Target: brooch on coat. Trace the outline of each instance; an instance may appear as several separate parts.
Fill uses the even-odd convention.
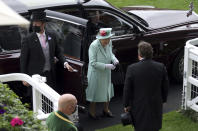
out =
[[[48,40],[51,40],[51,38],[52,37],[48,36]]]

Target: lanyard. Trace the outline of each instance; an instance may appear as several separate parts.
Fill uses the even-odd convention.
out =
[[[73,122],[63,117],[56,112],[54,112],[56,116],[65,121],[69,123],[77,130],[77,128],[75,127]]]

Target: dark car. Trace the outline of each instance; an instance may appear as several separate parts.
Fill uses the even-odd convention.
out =
[[[176,81],[181,82],[183,77],[183,51],[186,41],[193,38],[198,37],[198,16],[194,12],[188,18],[187,15],[188,11],[176,10],[163,10],[154,8],[146,9],[140,8],[126,11],[114,7],[106,1],[102,0],[34,0],[30,1],[26,0],[4,0],[8,5],[27,19],[31,19],[30,15],[33,10],[45,10],[48,21],[46,25],[48,29],[56,33],[61,42],[66,58],[74,68],[78,69],[78,73],[71,73],[63,69],[57,62],[57,77],[59,85],[63,87],[63,91],[72,93],[77,96],[78,100],[83,103],[85,96],[84,92],[87,85],[87,79],[86,79],[88,60],[88,49],[97,32],[98,28],[105,27],[111,27],[115,35],[112,37],[113,45],[113,51],[120,62],[122,70],[114,71],[114,85],[119,85],[123,84],[122,78],[124,75],[128,65],[137,61],[137,44],[142,40],[146,41],[151,43],[154,49],[154,59],[164,63],[167,67],[169,72]],[[19,67],[19,62],[21,42],[27,32],[16,26],[10,26],[5,29],[1,29],[0,34],[1,49],[0,56],[0,74],[16,72],[20,72]]]

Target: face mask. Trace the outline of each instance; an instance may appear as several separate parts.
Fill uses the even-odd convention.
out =
[[[39,33],[41,31],[41,27],[39,26],[33,26],[32,28],[34,32]]]

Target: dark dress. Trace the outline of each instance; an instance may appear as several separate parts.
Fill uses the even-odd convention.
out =
[[[137,63],[133,64],[128,67],[125,80],[124,93],[124,107],[131,106],[131,114],[133,118],[133,123],[136,131],[156,131],[162,128],[162,110],[163,102],[167,102],[167,98],[169,83],[167,73],[164,65],[160,63],[154,61],[150,59],[147,60],[143,60]]]

